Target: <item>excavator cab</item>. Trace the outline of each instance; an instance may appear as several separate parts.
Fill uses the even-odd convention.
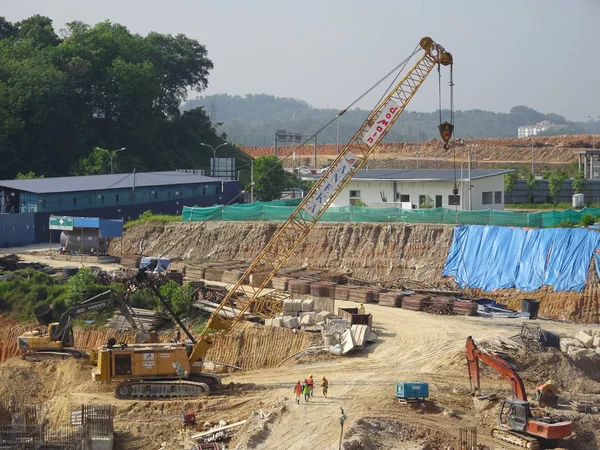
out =
[[[502,425],[508,425],[509,428],[519,431],[525,431],[527,426],[527,422],[531,415],[530,404],[526,401],[505,399],[501,406],[499,416],[499,423]]]

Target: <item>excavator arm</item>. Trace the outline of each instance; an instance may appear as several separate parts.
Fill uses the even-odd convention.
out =
[[[513,367],[507,362],[481,346],[469,335],[466,344],[466,356],[469,376],[471,384],[471,391],[473,395],[481,395],[480,384],[480,376],[479,361],[483,362],[509,382],[512,388],[513,394],[516,399],[526,402],[527,397],[523,381]]]
[[[442,65],[447,66],[453,63],[452,55],[430,38],[425,36],[419,44],[423,53],[408,73],[378,104],[369,115],[360,128],[282,226],[277,230],[268,243],[251,263],[246,271],[232,287],[217,309],[212,314],[189,358],[191,364],[202,360],[212,345],[231,330],[234,325],[241,320],[246,312],[251,309],[254,314],[267,315],[274,310],[266,297],[261,298],[261,293],[280,268],[303,241],[307,235],[351,178],[365,163],[367,159],[376,149],[434,67]],[[260,272],[263,276],[261,284],[255,287],[241,286],[247,283],[251,276]],[[240,298],[237,294],[241,289],[247,296]],[[225,319],[222,315],[234,318]],[[345,113],[345,109],[337,115]]]
[[[134,330],[138,330],[138,327],[130,312],[129,307],[125,300],[123,295],[118,293],[113,290],[108,290],[68,309],[60,318],[58,325],[52,330],[51,335],[52,339],[56,341],[61,341],[64,346],[69,346],[72,339],[71,332],[72,328],[71,323],[74,318],[78,316],[86,313],[100,310],[114,305],[118,307],[121,312]],[[109,294],[113,294],[112,296],[103,300],[96,300]]]

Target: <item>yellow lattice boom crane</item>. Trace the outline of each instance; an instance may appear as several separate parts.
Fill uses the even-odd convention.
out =
[[[351,178],[365,163],[368,157],[374,152],[429,74],[436,67],[453,65],[453,56],[429,37],[424,37],[420,42],[413,56],[421,51],[419,59],[409,71],[382,99],[372,111],[356,133],[286,221],[281,226],[239,279],[231,288],[209,319],[199,338],[195,339],[178,319],[174,317],[189,339],[187,343],[173,342],[166,344],[134,344],[106,345],[98,350],[98,362],[92,378],[99,381],[120,381],[116,388],[116,396],[120,398],[150,398],[194,396],[220,388],[220,379],[215,375],[202,372],[203,360],[210,348],[231,330],[248,312],[265,317],[272,316],[280,310],[281,302],[276,293],[261,295],[265,287],[300,244]],[[447,143],[451,135],[453,125],[446,123],[439,126],[442,139]],[[250,286],[245,283],[258,273],[263,282],[258,286]],[[151,285],[167,309],[168,305],[156,287]]]
[[[434,67],[442,65],[449,66],[453,64],[453,56],[427,36],[418,43],[423,53],[417,62],[401,80],[376,106],[353,137],[300,203],[293,213],[277,231],[233,287],[229,291],[209,320],[190,356],[190,362],[194,363],[201,360],[210,348],[238,322],[251,307],[255,313],[270,314],[272,306],[268,298],[263,300],[260,294],[290,256],[297,248],[351,178],[365,163],[370,155],[374,152]],[[250,277],[258,272],[262,274],[267,273],[259,287],[243,287],[252,290],[246,298],[240,298],[236,294]],[[228,317],[234,315],[234,319],[224,319],[220,312],[226,312]],[[451,135],[441,136],[447,142]]]

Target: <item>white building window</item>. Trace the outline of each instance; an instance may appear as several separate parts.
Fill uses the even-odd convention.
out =
[[[494,203],[497,204],[501,204],[502,202],[502,192],[500,191],[495,191],[494,194]]]
[[[354,198],[360,198],[360,190],[350,190],[349,195],[351,199]]]
[[[448,195],[448,205],[451,206],[460,206],[460,195]]]
[[[482,204],[485,205],[493,204],[493,192],[489,191],[491,192],[482,192]]]

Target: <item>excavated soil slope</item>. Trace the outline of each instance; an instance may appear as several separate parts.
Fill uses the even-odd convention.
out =
[[[297,250],[289,259],[287,265],[293,266],[308,265],[316,269],[351,270],[356,277],[379,280],[389,280],[401,277],[417,280],[438,279],[443,266],[452,240],[452,227],[444,225],[426,225],[363,223],[340,224],[318,223]],[[212,261],[229,260],[252,260],[267,243],[280,224],[259,222],[212,222],[203,226],[194,222],[161,224],[153,223],[140,224],[126,230],[123,239],[123,254],[137,253],[141,243],[145,255],[159,255],[168,254],[172,259],[199,260],[208,258]],[[115,241],[109,250],[114,254],[121,254],[120,242]]]
[[[467,161],[469,149],[471,153],[472,168],[477,169],[489,168],[526,166],[531,164],[531,138],[499,138],[497,139],[484,139],[454,140],[456,147],[456,161],[460,168],[460,161]],[[415,168],[419,152],[419,168],[450,168],[453,164],[454,152],[444,150],[440,139],[433,139],[420,143],[383,143],[369,161],[369,168]],[[539,169],[556,167],[567,168],[572,161],[577,161],[576,152],[592,148],[592,135],[563,136],[534,137],[534,148],[535,160]],[[317,153],[319,166],[328,164],[335,157],[337,148],[335,144],[318,145]],[[313,166],[314,147],[306,145],[295,150],[300,162],[295,164]],[[254,157],[273,154],[273,147],[246,147],[242,150]],[[290,147],[280,147],[278,152],[281,157],[288,156]],[[284,164],[291,167],[291,157]]]
[[[309,234],[306,239],[286,264],[292,266],[307,265],[314,269],[349,270],[358,278],[376,281],[387,281],[406,279],[432,283],[448,282],[440,277],[452,240],[453,227],[448,225],[426,224],[338,223],[319,223]],[[146,255],[167,255],[174,259],[191,260],[252,260],[266,244],[279,225],[274,223],[254,222],[211,222],[202,227],[197,223],[142,223],[126,230],[123,239],[123,254],[136,253],[140,247],[140,241]],[[592,261],[588,277],[588,282],[583,292],[553,292],[551,286],[527,293],[512,289],[504,289],[493,292],[471,291],[474,296],[498,299],[513,308],[520,309],[522,298],[532,298],[541,300],[540,314],[551,318],[588,323],[600,323],[600,306],[598,302],[599,284]],[[110,251],[118,255],[121,250],[121,242],[114,242]]]

